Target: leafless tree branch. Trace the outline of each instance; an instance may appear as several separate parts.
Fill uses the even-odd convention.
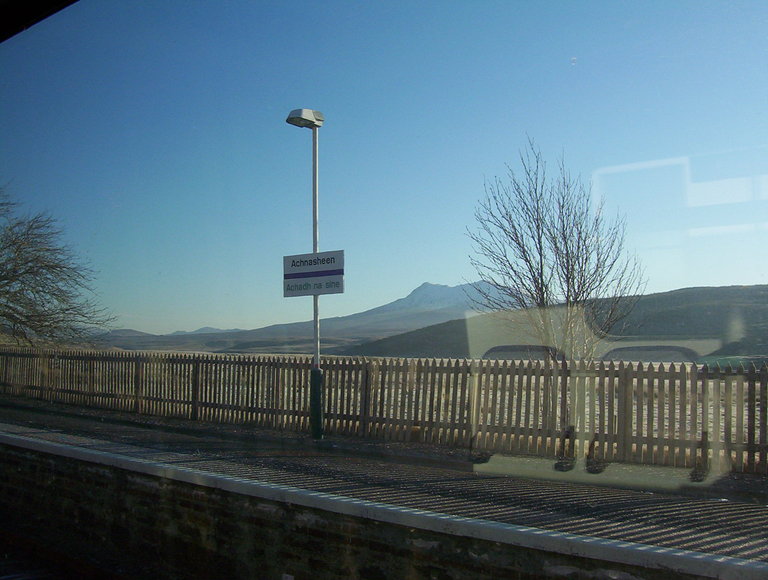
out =
[[[81,341],[90,338],[95,329],[107,326],[113,319],[91,297],[92,271],[79,261],[71,250],[60,242],[62,234],[53,218],[43,213],[27,216],[17,215],[18,204],[0,189],[0,322],[6,333],[18,341],[30,343],[45,341]]]
[[[506,182],[498,178],[485,185],[485,194],[475,211],[476,229],[467,232],[473,243],[474,255],[469,258],[481,278],[474,288],[478,297],[476,303],[480,309],[497,311],[524,310],[532,333],[543,345],[552,346],[573,358],[592,358],[597,342],[625,318],[635,304],[645,285],[642,268],[636,258],[628,254],[625,248],[625,222],[623,217],[608,218],[602,200],[593,205],[590,187],[569,172],[561,158],[556,176],[550,179],[540,151],[531,139],[520,157],[521,173],[515,173],[509,166]]]

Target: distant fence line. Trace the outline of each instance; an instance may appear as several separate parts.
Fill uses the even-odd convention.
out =
[[[614,461],[768,474],[768,366],[735,369],[681,364],[574,362],[552,367],[540,361],[326,357],[322,361],[325,379],[325,433],[397,441],[415,441],[482,451],[571,459],[587,457],[594,465]],[[309,430],[309,357],[45,350],[9,348],[0,351],[0,393],[106,409],[211,422],[222,422],[301,432]]]

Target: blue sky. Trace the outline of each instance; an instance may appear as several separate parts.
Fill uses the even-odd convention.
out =
[[[345,293],[321,298],[322,317],[354,313],[402,297],[424,281],[452,285],[475,279],[466,232],[485,182],[517,166],[518,152],[532,136],[552,164],[563,154],[568,167],[590,181],[611,208],[627,214],[628,243],[645,264],[649,292],[694,285],[768,284],[768,4],[761,2],[421,2],[81,1],[0,45],[0,183],[30,211],[47,210],[61,222],[68,243],[93,266],[99,300],[118,316],[117,326],[159,333],[205,326],[249,328],[312,318],[311,298],[282,298],[282,256],[311,251],[311,132],[284,123],[290,109],[305,107],[323,111],[327,122],[320,131],[320,250],[346,250]]]

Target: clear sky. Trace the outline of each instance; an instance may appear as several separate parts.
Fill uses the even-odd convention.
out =
[[[46,210],[59,220],[69,245],[92,264],[99,301],[119,317],[116,326],[160,333],[206,326],[248,328],[312,318],[311,299],[282,297],[282,256],[311,251],[311,132],[284,123],[291,108],[322,110],[327,120],[320,132],[320,250],[346,250],[346,293],[321,298],[321,316],[338,316],[371,308],[402,297],[424,281],[454,286],[477,278],[467,259],[472,247],[465,233],[486,181],[505,174],[530,135],[553,164],[563,154],[568,168],[594,183],[594,191],[627,216],[629,244],[645,264],[649,293],[694,285],[768,284],[768,2],[723,2],[323,1],[83,0],[0,45],[0,183],[30,211]]]

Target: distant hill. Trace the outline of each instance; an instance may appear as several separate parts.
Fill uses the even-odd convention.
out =
[[[768,285],[754,285],[752,286],[695,287],[642,296],[620,329],[613,332],[625,336],[684,336],[717,337],[733,340],[749,335],[768,335]]]
[[[370,342],[337,349],[333,354],[356,356],[435,358],[466,358],[472,356],[478,357],[483,353],[471,348],[470,330],[466,319],[457,319],[419,329]],[[487,326],[493,327],[495,319],[491,313],[473,317],[473,324],[478,324],[482,321]]]
[[[176,331],[170,334],[170,336],[175,336],[191,334],[209,334],[224,333],[239,332],[243,329],[232,329],[224,330],[216,328],[210,327],[203,327],[193,331]]]
[[[451,287],[443,285],[424,283],[406,296],[385,305],[352,315],[323,319],[321,323],[323,348],[326,352],[459,318],[474,315],[473,302],[476,290],[469,284]],[[214,352],[267,352],[271,353],[312,352],[313,326],[311,321],[297,323],[279,324],[253,330],[238,330],[220,331],[207,327],[189,333],[177,332],[170,335],[155,335],[134,331],[135,335],[121,331],[115,331],[98,338],[101,347],[134,350],[168,350]]]
[[[682,289],[640,297],[634,311],[612,335],[618,346],[647,344],[672,345],[683,345],[695,351],[700,356],[708,355],[713,358],[740,355],[768,355],[768,285]],[[495,314],[485,314],[469,319],[454,320],[365,343],[337,349],[337,354],[371,356],[412,357],[478,357],[493,346],[526,342],[530,339],[517,337],[508,324]]]
[[[441,357],[477,357],[493,346],[520,343],[510,333],[509,327],[494,314],[478,314],[473,310],[474,292],[472,285],[448,286],[424,283],[406,296],[388,304],[359,313],[321,320],[323,353],[374,356]],[[689,288],[642,296],[630,316],[612,334],[621,345],[683,345],[699,354],[714,357],[731,357],[743,354],[768,355],[768,285]],[[274,325],[254,330],[218,330],[207,326],[192,332],[157,335],[126,329],[113,331],[99,338],[101,347],[134,350],[166,350],[212,352],[278,353],[313,352],[313,330],[311,321],[295,323]]]
[[[117,330],[112,330],[105,334],[99,338],[106,340],[125,338],[148,337],[156,336],[151,334],[131,329],[115,329]]]

